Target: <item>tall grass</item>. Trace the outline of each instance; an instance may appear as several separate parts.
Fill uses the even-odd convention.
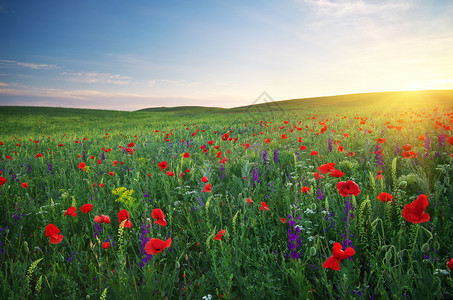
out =
[[[33,112],[10,109],[2,115],[0,175],[7,180],[0,188],[0,265],[1,299],[61,298],[196,299],[206,298],[243,299],[392,298],[428,299],[453,297],[453,281],[446,263],[453,255],[450,244],[452,236],[452,147],[442,135],[450,135],[449,124],[451,110],[445,107],[386,111],[350,106],[347,111],[340,108],[313,108],[274,113],[251,114],[246,111],[220,114],[149,112],[119,112],[74,110]],[[401,212],[405,205],[415,200],[420,193],[428,195],[430,220],[421,224],[412,224],[403,218]],[[353,247],[356,255],[342,261],[340,271],[323,268],[323,263],[331,256],[334,241]],[[171,247],[150,258],[142,248],[149,238],[172,239]],[[353,197],[342,197],[336,188],[337,182],[352,180],[359,185],[361,193]],[[331,162],[346,175],[338,179],[327,174],[316,180],[314,174],[318,167]],[[60,244],[50,244],[44,228],[51,223],[58,227],[64,238]],[[164,227],[154,223],[150,213],[156,208],[163,209],[168,225]],[[129,212],[132,228],[120,228],[117,215],[122,208]],[[409,143],[418,157],[404,158],[401,147]],[[376,199],[381,192],[393,194],[393,202],[384,203]],[[96,215],[110,216],[111,224],[93,222]],[[212,192],[203,192],[205,185],[201,180],[205,175],[212,186]],[[63,215],[71,205],[77,208],[77,217]],[[93,203],[93,210],[86,214],[79,209],[85,203]],[[168,169],[161,171],[157,164],[164,161],[168,162]],[[213,239],[221,229],[226,231],[220,240]],[[377,144],[377,138],[386,138],[385,144]],[[221,139],[228,132],[232,141]],[[270,210],[261,209],[263,200]],[[401,131],[388,127],[402,125]],[[321,134],[322,123],[329,127]],[[175,176],[167,176],[166,170],[174,172]],[[309,186],[309,194],[300,190]],[[224,157],[228,158],[226,163],[218,163]],[[188,151],[190,158],[181,156]],[[78,168],[83,161],[87,167]]]

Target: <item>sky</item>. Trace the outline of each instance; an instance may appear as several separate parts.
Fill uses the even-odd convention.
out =
[[[368,92],[428,89],[453,89],[453,1],[422,0],[418,1],[324,0],[259,0],[251,1],[229,0],[164,0],[105,1],[101,0],[56,1],[0,0],[0,106],[13,105],[71,107],[122,110],[135,110],[149,107],[193,105],[219,107],[235,107],[256,103],[264,91],[274,100]]]

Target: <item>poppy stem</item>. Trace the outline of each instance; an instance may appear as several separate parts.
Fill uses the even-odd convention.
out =
[[[421,225],[417,224],[413,224],[415,225],[413,231],[415,231],[415,235],[411,251],[409,258],[409,261],[411,265],[411,269],[413,269],[412,264],[412,258],[416,244],[417,236],[418,236],[419,226]]]

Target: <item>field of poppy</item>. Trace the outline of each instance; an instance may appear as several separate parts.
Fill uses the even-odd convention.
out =
[[[411,299],[453,298],[453,252],[451,242],[453,234],[453,106],[449,105],[431,105],[388,107],[364,107],[362,101],[344,106],[294,107],[280,111],[221,110],[215,111],[191,110],[127,112],[77,109],[4,107],[0,109],[2,124],[0,131],[0,298],[5,299],[285,299],[317,299],[321,298],[370,299],[406,298]]]

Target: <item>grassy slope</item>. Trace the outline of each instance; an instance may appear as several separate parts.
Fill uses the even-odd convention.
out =
[[[213,107],[191,106],[146,108],[133,112],[105,110],[85,109],[50,107],[14,106],[0,106],[0,116],[25,115],[63,117],[75,116],[80,119],[89,118],[96,116],[110,117],[114,118],[119,116],[149,113],[168,113],[191,114],[237,112],[277,110],[297,110],[309,108],[332,106],[353,107],[369,106],[382,107],[405,105],[409,107],[422,105],[428,103],[432,103],[443,106],[453,106],[453,90],[427,90],[425,91],[411,91],[368,93],[353,94],[285,100],[239,107],[229,109]]]
[[[280,109],[278,110],[295,109],[310,108],[322,106],[336,106],[349,107],[372,106],[380,107],[381,106],[397,106],[401,105],[414,106],[422,105],[429,102],[444,106],[453,106],[453,90],[428,90],[426,91],[412,91],[390,92],[368,93],[353,94],[296,99],[259,104],[252,106],[239,107],[231,109],[233,111],[244,111],[252,109]]]

